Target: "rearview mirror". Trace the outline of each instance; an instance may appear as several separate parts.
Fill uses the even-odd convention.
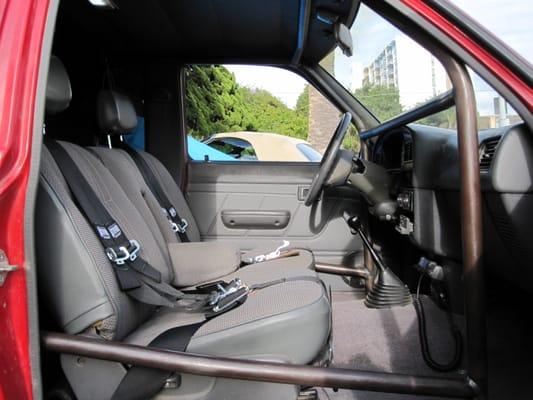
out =
[[[344,23],[337,22],[334,26],[335,39],[339,47],[345,56],[351,57],[353,53],[353,43],[350,31],[348,27]]]

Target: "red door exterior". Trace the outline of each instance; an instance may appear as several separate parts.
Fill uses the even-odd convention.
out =
[[[30,155],[34,118],[34,108],[43,34],[48,8],[48,0],[2,0],[0,4],[0,248],[6,252],[10,264],[19,266],[18,270],[9,274],[5,283],[0,289],[0,399],[32,399],[32,386],[30,365],[25,268],[24,225],[24,209],[30,161]]]

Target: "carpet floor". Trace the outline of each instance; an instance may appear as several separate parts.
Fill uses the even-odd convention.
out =
[[[459,376],[464,364],[455,372],[445,374],[436,372],[427,367],[423,360],[420,348],[416,313],[412,305],[385,310],[367,309],[359,294],[333,293],[333,366],[344,368],[355,368],[360,370],[447,377]],[[533,342],[530,337],[533,327],[533,315],[525,301],[500,299],[489,304],[487,317],[489,387],[489,399],[503,399],[524,400],[533,398],[530,382],[533,369]],[[435,361],[448,362],[452,356],[454,348],[446,313],[438,308],[429,298],[423,298],[430,350]],[[334,391],[330,389],[318,388],[319,400],[408,400],[435,399],[435,397],[414,396],[345,390]],[[455,321],[464,332],[463,318],[454,317]]]
[[[390,372],[431,376],[458,376],[457,373],[444,374],[433,371],[424,363],[420,349],[416,314],[413,305],[383,310],[370,309],[365,306],[359,295],[354,295],[348,292],[333,294],[333,366],[343,368],[353,368],[368,371]],[[433,358],[440,362],[448,362],[453,353],[454,349],[447,316],[427,298],[423,298],[430,348]],[[422,399],[425,397],[343,390],[335,391],[329,389],[319,389],[320,400],[342,400],[407,399]]]

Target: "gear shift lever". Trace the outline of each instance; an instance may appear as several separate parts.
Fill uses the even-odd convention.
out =
[[[381,258],[374,249],[365,233],[361,227],[361,223],[358,216],[351,216],[345,212],[344,217],[349,227],[354,231],[359,234],[365,247],[369,252],[374,262],[378,268],[378,272],[372,289],[366,294],[365,305],[370,308],[390,308],[394,306],[403,306],[412,303],[411,295],[407,286],[388,268],[384,264]]]
[[[347,216],[345,213],[344,217],[349,227],[353,230],[358,233],[361,238],[366,249],[369,251],[374,262],[378,267],[382,271],[386,269],[381,259],[372,246],[368,238],[364,232],[361,227],[361,223],[358,216]]]

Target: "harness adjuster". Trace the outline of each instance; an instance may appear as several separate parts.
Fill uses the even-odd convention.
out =
[[[105,250],[106,254],[110,261],[114,262],[117,265],[124,265],[126,261],[134,261],[138,256],[138,252],[140,251],[140,247],[139,243],[135,240],[131,239],[128,247],[124,246],[120,246],[117,251],[115,248],[109,247]]]

